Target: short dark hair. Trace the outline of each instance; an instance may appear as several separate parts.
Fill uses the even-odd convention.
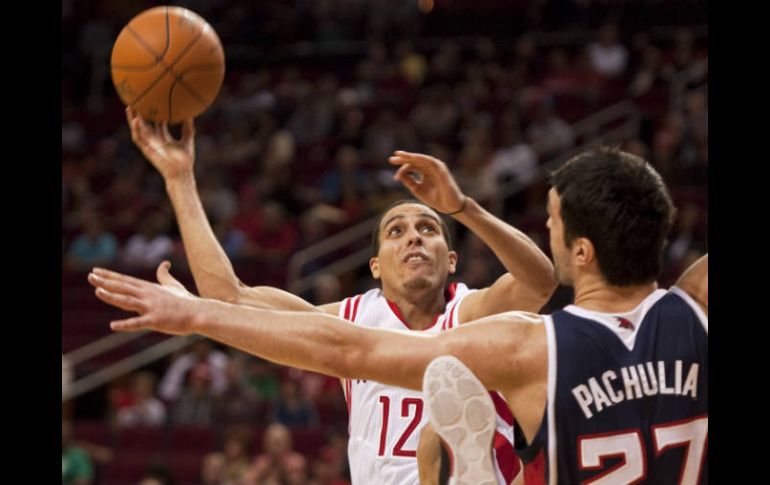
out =
[[[586,237],[593,243],[600,270],[608,283],[615,286],[627,286],[655,281],[661,274],[664,248],[667,236],[675,215],[675,209],[663,180],[650,164],[641,158],[618,149],[601,146],[574,157],[550,175],[551,184],[560,197],[565,243],[569,248],[576,237]]]
[[[379,238],[380,230],[380,226],[386,213],[393,208],[405,204],[415,204],[430,208],[432,210],[429,206],[415,199],[402,199],[393,203],[382,212],[372,230],[372,255],[377,257],[380,247]],[[439,213],[439,221],[444,238],[450,251],[452,250],[452,246],[451,237],[449,233],[448,227],[442,216]]]

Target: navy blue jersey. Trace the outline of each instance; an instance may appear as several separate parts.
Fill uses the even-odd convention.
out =
[[[671,291],[656,290],[631,312],[618,314],[599,313],[571,306],[545,317],[549,354],[547,411],[540,430],[528,448],[520,454],[525,463],[531,462],[544,472],[545,483],[554,484],[707,484],[708,390],[708,318],[690,296],[675,286]]]

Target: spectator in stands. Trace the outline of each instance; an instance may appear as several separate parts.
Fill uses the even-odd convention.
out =
[[[255,458],[250,468],[243,478],[243,485],[260,485],[268,480],[284,479],[288,464],[289,469],[292,463],[303,457],[293,450],[292,438],[288,428],[280,424],[272,424],[264,431],[263,438],[262,453]]]
[[[165,259],[170,258],[174,250],[174,241],[165,233],[169,230],[170,222],[167,215],[159,212],[154,212],[146,215],[140,226],[139,232],[128,239],[123,249],[121,258],[124,264],[139,269],[153,269]]]
[[[616,24],[609,22],[601,26],[598,33],[598,40],[588,45],[587,50],[593,69],[598,73],[607,78],[612,78],[620,76],[624,73],[628,63],[628,49],[618,41],[618,28]]]
[[[307,485],[308,478],[308,465],[307,460],[303,455],[290,456],[285,460],[283,478],[283,485]]]
[[[180,425],[208,426],[213,423],[215,397],[211,389],[211,367],[208,363],[200,362],[191,369],[188,376],[188,385],[174,405],[172,417],[174,423]]]
[[[93,480],[94,474],[92,462],[90,457],[86,451],[79,447],[74,445],[72,441],[72,424],[68,421],[62,420],[62,485],[91,485]]]
[[[133,375],[131,391],[131,400],[129,404],[118,409],[116,416],[116,424],[120,427],[124,428],[143,427],[156,427],[165,423],[166,417],[166,411],[164,405],[154,394],[156,378],[151,372],[139,372]]]
[[[284,379],[281,385],[279,395],[274,404],[272,409],[270,421],[282,424],[289,428],[311,427],[318,425],[318,414],[313,402],[300,392],[299,384],[295,379]]]
[[[247,237],[245,233],[233,225],[232,219],[222,219],[215,222],[212,219],[213,229],[217,238],[221,243],[223,248],[229,259],[238,261],[244,254],[247,243]]]
[[[70,269],[85,270],[94,266],[108,266],[114,262],[118,254],[118,244],[114,235],[105,228],[102,218],[98,213],[88,211],[83,214],[82,232],[73,241],[67,253],[65,263]]]
[[[225,482],[225,457],[223,453],[219,452],[214,452],[206,455],[202,461],[201,468],[201,480],[199,485],[230,485],[234,485],[238,482]]]
[[[530,145],[526,143],[517,126],[506,126],[502,133],[500,147],[493,153],[490,168],[497,183],[514,180],[525,185],[531,182],[536,176],[538,169],[537,155]]]
[[[648,93],[656,86],[662,86],[665,82],[661,73],[661,54],[659,49],[653,45],[649,45],[643,50],[641,62],[633,76],[628,89],[629,94],[634,97],[638,97]]]
[[[360,168],[360,157],[357,149],[348,145],[342,145],[335,154],[335,167],[327,171],[321,181],[324,202],[334,206],[345,206],[356,205],[361,197],[368,192],[369,182],[366,172]],[[378,160],[386,160],[385,157]]]
[[[313,291],[312,298],[309,300],[315,305],[321,305],[334,302],[339,301],[343,298],[341,291],[341,284],[338,277],[329,273],[322,273],[314,278]]]
[[[178,399],[182,392],[185,378],[190,370],[198,363],[205,363],[209,364],[211,392],[215,395],[219,395],[226,389],[227,385],[225,370],[229,359],[225,353],[214,348],[211,342],[205,339],[200,339],[193,343],[190,351],[180,356],[170,365],[160,383],[159,392],[160,397],[167,401],[174,401]]]
[[[332,428],[327,439],[327,443],[323,446],[319,452],[319,459],[315,460],[313,464],[313,478],[312,485],[349,485],[349,468],[347,458],[347,452],[348,442],[347,431]]]
[[[274,202],[267,202],[262,205],[261,216],[261,223],[257,231],[248,234],[250,248],[248,252],[259,258],[263,264],[282,266],[294,250],[298,240],[298,232],[294,222],[288,216],[285,209],[281,204]]]
[[[274,364],[258,358],[250,356],[247,363],[245,384],[248,390],[256,394],[259,399],[270,402],[277,398],[279,392],[280,380],[276,374]]]
[[[574,143],[574,134],[571,126],[559,116],[554,110],[552,98],[543,98],[535,110],[534,118],[531,123],[526,132],[526,138],[541,160],[545,160],[549,157],[557,155],[573,147]]]
[[[705,228],[701,221],[701,210],[697,204],[691,202],[684,205],[679,212],[677,218],[676,225],[672,232],[669,243],[666,249],[665,255],[667,267],[678,269],[684,267],[685,261],[689,252],[693,250],[700,254],[705,253],[706,247],[706,239]]]
[[[244,476],[251,466],[251,462],[253,443],[254,439],[251,432],[248,428],[235,428],[229,432],[224,444],[225,464],[225,482],[229,483],[240,484],[243,480]]]
[[[255,422],[264,415],[265,404],[252,392],[248,391],[244,386],[244,366],[246,362],[246,354],[238,353],[231,355],[225,371],[227,382],[226,390],[215,398],[213,411],[214,415],[214,421],[219,425],[247,423]]]

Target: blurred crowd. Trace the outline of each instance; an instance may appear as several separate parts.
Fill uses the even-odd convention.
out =
[[[447,27],[438,21],[432,26],[423,13],[433,7],[433,2],[354,1],[252,2],[190,0],[174,3],[192,8],[210,20],[222,38],[228,59],[225,83],[214,105],[196,120],[196,172],[203,203],[216,234],[244,282],[285,287],[287,263],[293,254],[383,210],[408,193],[394,181],[386,158],[396,149],[427,153],[445,161],[465,191],[529,234],[547,252],[544,204],[547,187],[541,168],[555,157],[590,141],[575,132],[575,123],[621,100],[632,100],[641,118],[638,130],[621,143],[624,149],[649,159],[669,184],[679,212],[666,255],[664,285],[706,250],[708,139],[708,61],[705,32],[685,22],[676,25],[606,13],[606,2],[567,1],[575,16],[550,15],[554,2],[511,2],[530,28],[513,34],[442,36]],[[102,418],[113,429],[184,426],[217,428],[217,446],[199,462],[201,485],[295,484],[341,485],[346,482],[346,410],[338,380],[283,368],[201,340],[157,368],[144,369],[112,383],[105,394]],[[164,259],[173,260],[175,273],[186,273],[184,252],[162,180],[131,142],[121,106],[109,79],[109,47],[123,24],[142,9],[133,2],[67,1],[63,1],[62,214],[62,255],[64,271],[78,273],[99,265],[134,273],[150,272]],[[489,285],[504,270],[480,240],[458,228],[459,279],[474,287]],[[91,461],[109,463],[115,457],[97,445],[72,441],[71,417],[63,422],[63,483],[95,483]],[[374,284],[365,269],[340,276],[322,274],[306,297],[317,304],[335,301]],[[311,458],[293,450],[292,431],[322,428],[324,439]],[[271,42],[295,47],[276,50],[268,63],[253,63],[246,47]],[[142,479],[143,485],[172,483],[173,471],[157,468]],[[576,35],[546,36],[536,28],[548,29],[548,18],[563,22],[553,28]],[[514,181],[527,188],[513,194],[502,194],[499,187]],[[302,271],[308,275],[317,268],[311,264]],[[638,6],[657,2],[622,2]],[[457,9],[474,2],[456,2]]]

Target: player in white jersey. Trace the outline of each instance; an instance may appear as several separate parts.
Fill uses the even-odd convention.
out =
[[[345,379],[343,383],[350,414],[349,457],[353,483],[394,483],[415,484],[420,482],[415,461],[420,434],[428,420],[421,392],[385,385],[374,381]],[[372,289],[364,294],[344,299],[340,308],[339,316],[361,327],[397,330],[411,330],[395,305],[385,297],[381,289]],[[513,448],[513,429],[510,423],[512,417],[505,406],[500,410],[493,450],[495,457],[494,462],[500,483],[510,484],[520,469],[520,465]],[[443,313],[437,314],[433,325],[421,331],[426,334],[435,334],[459,326],[458,308],[465,297],[472,292],[465,284],[452,283],[447,290],[447,304]]]
[[[489,213],[473,200],[462,193],[443,162],[425,155],[398,152],[388,161],[399,167],[394,177],[405,185],[420,202],[398,204],[387,210],[373,230],[373,255],[370,266],[373,277],[381,281],[380,295],[409,325],[403,328],[421,332],[434,326],[436,317],[448,313],[448,303],[452,300],[447,283],[448,276],[455,272],[458,256],[453,250],[446,225],[437,212],[450,215],[473,232],[491,248],[508,271],[489,287],[454,295],[458,304],[462,296],[463,304],[456,306],[452,319],[445,317],[442,323],[453,326],[492,314],[512,310],[537,311],[546,303],[556,286],[551,262],[527,236]],[[213,233],[197,193],[194,175],[194,129],[192,119],[184,123],[181,140],[173,139],[165,126],[150,126],[127,107],[127,116],[134,142],[162,175],[177,218],[192,273],[201,296],[262,309],[319,312],[336,316],[343,315],[346,307],[339,302],[316,307],[293,294],[272,287],[247,287],[236,276],[231,263]],[[413,432],[406,434],[418,405],[410,401],[395,401],[395,395],[403,391],[390,387],[394,401],[388,403],[388,428],[384,452],[399,460],[378,460],[379,441],[368,457],[357,451],[349,456],[354,485],[401,484],[417,483],[417,461],[413,455],[423,418],[415,421]],[[366,414],[355,398],[358,390],[347,394],[352,398],[350,427],[353,440],[381,432],[384,428],[373,421],[375,417],[355,419]],[[410,479],[406,481],[389,469],[397,462],[411,468]],[[501,423],[509,428],[500,430],[506,441],[512,441],[511,416],[502,416]],[[173,281],[168,272],[168,262],[159,266],[158,277],[169,284]],[[360,471],[367,460],[381,464],[378,470]],[[518,466],[517,461],[511,469],[506,470],[503,476],[513,476]],[[374,405],[386,406],[385,396]],[[501,415],[509,413],[501,403]]]

